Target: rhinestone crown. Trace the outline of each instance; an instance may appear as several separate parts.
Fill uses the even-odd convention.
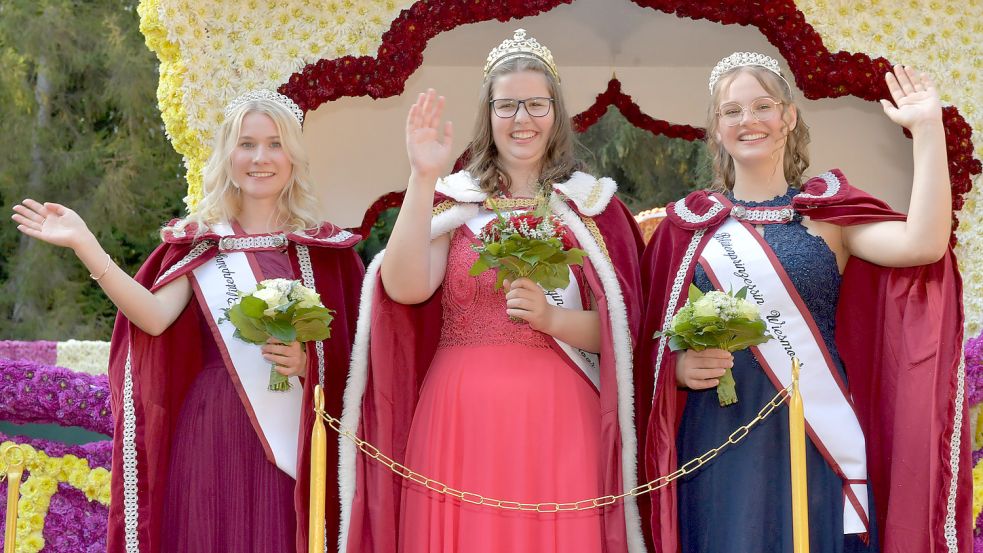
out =
[[[760,66],[772,72],[783,80],[791,92],[789,84],[781,73],[777,60],[766,55],[752,52],[736,52],[719,61],[713,69],[710,75],[709,82],[709,88],[711,95],[715,85],[720,78],[729,71],[735,68],[745,66]]]
[[[534,38],[527,38],[525,29],[517,29],[512,39],[506,39],[489,53],[483,73],[486,77],[494,67],[503,62],[513,58],[522,57],[537,59],[545,64],[555,79],[559,81],[558,72],[551,53],[549,49],[542,45]]]
[[[230,117],[233,112],[242,105],[248,102],[256,100],[265,100],[274,102],[286,108],[296,119],[300,125],[303,125],[304,117],[304,113],[298,105],[288,97],[284,95],[274,91],[266,89],[254,89],[237,97],[229,103],[223,112],[226,118]]]

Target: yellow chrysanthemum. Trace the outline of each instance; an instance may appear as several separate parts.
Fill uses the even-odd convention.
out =
[[[983,508],[983,459],[973,468],[973,482],[974,486],[973,503],[973,519],[975,522]]]

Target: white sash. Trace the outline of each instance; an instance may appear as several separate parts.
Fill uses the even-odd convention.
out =
[[[227,320],[219,324],[218,320],[224,316],[223,311],[237,301],[237,290],[247,292],[255,290],[259,278],[244,252],[219,252],[216,257],[192,271],[195,290],[204,311],[210,315],[208,322],[223,358],[269,460],[291,477],[296,478],[298,441],[301,423],[302,387],[297,377],[289,377],[291,388],[286,391],[268,391],[271,363],[262,357],[261,346],[233,338],[235,326]],[[231,234],[232,230],[226,225],[215,225],[212,230],[223,236]]]
[[[554,337],[550,337],[593,384],[596,389],[600,390],[600,367],[598,354],[576,348]],[[566,288],[553,291],[543,291],[549,304],[563,308],[578,310],[584,310],[579,284],[570,268],[570,284]],[[481,209],[479,214],[465,223],[476,236],[486,224],[497,216],[493,212]],[[510,216],[512,212],[503,212],[503,216]]]
[[[757,303],[774,339],[751,349],[773,383],[786,388],[791,382],[791,357],[798,357],[801,363],[800,384],[808,435],[830,465],[844,480],[844,534],[867,533],[869,518],[865,439],[848,392],[842,386],[830,355],[810,313],[782,267],[758,233],[751,227],[729,217],[718,229],[703,251],[700,262],[717,288],[724,291],[748,288],[747,299]]]

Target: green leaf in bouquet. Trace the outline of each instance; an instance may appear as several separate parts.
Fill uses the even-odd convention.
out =
[[[521,258],[526,261],[533,264],[549,258],[556,253],[556,248],[545,241],[533,246],[521,254]]]
[[[286,313],[290,311],[298,302],[297,300],[289,300],[289,301],[275,308],[275,311],[279,313]]]
[[[530,277],[533,281],[540,285],[545,291],[551,291],[566,288],[569,284],[569,273],[564,275],[551,271],[547,270],[542,273],[542,275],[535,278]]]
[[[259,322],[257,319],[247,316],[242,310],[240,304],[235,304],[229,311],[229,320],[235,326],[237,335],[236,337],[250,343],[259,344],[265,343],[269,336],[265,329],[258,326]]]
[[[495,290],[501,289],[504,285],[504,280],[508,279],[508,280],[512,281],[516,280],[518,276],[512,273],[506,268],[500,267],[496,274],[496,279]]]
[[[765,323],[759,319],[754,321],[732,321],[733,325],[731,327],[733,335],[729,350],[733,352],[745,349],[749,347],[761,344],[773,339],[771,335],[767,333]]]
[[[698,300],[703,297],[703,293],[698,287],[691,283],[688,292],[688,301],[690,304],[694,303]]]
[[[478,253],[479,253],[478,257],[472,265],[469,271],[469,276],[478,276],[493,267],[489,263],[487,257],[479,249]]]
[[[506,268],[512,273],[521,277],[529,274],[533,267],[528,263],[514,256],[500,258],[501,265]]]
[[[688,349],[692,349],[690,345],[683,336],[676,335],[672,335],[669,341],[669,345],[670,351],[674,352],[683,350]]]
[[[295,327],[296,333],[296,340],[301,342],[320,341],[330,338],[330,328],[323,320],[313,320],[309,319],[296,323]]]
[[[735,298],[743,300],[746,299],[747,293],[747,286],[743,286],[734,296]]]
[[[583,258],[587,255],[585,250],[577,248],[571,248],[565,252],[566,254],[566,258],[565,263],[569,265],[583,265]]]
[[[256,319],[262,318],[267,307],[266,302],[258,298],[251,296],[244,296],[238,305],[241,307],[243,313],[247,316]]]
[[[287,343],[292,342],[296,340],[296,331],[292,325],[289,322],[275,319],[271,320],[267,319],[263,321],[268,333],[273,337],[282,342]]]
[[[313,307],[296,309],[293,314],[292,322],[296,323],[301,321],[310,320],[320,320],[328,324],[334,319],[333,311],[322,306],[315,306]]]

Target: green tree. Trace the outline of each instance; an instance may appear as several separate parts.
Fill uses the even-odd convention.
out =
[[[609,107],[607,113],[596,123],[579,136],[579,141],[589,151],[584,156],[596,175],[612,177],[619,185],[618,195],[633,212],[637,213],[643,210],[663,206],[709,184],[710,176],[705,144],[699,141],[692,142],[685,140],[658,136],[634,126],[614,107]]]
[[[157,61],[138,30],[137,0],[6,0],[0,4],[0,201],[9,215],[11,206],[26,197],[61,203],[78,211],[109,253],[130,275],[159,242],[158,230],[163,222],[180,214],[185,187],[181,160],[166,139],[156,101]],[[115,309],[70,251],[22,237],[9,221],[0,227],[0,339],[109,339]]]

